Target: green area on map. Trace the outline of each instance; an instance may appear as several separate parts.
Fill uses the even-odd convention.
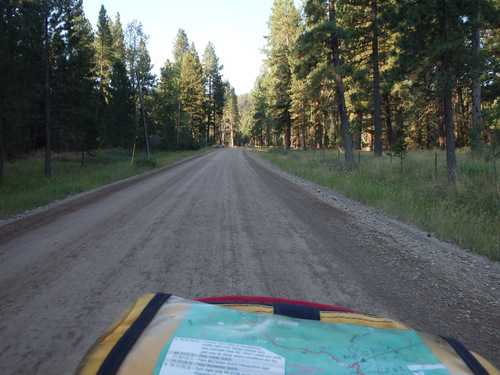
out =
[[[261,315],[208,304],[199,303],[192,306],[175,333],[175,337],[209,340],[240,344],[259,346],[286,358],[286,374],[329,374],[448,374],[447,370],[414,330],[376,328],[346,323],[331,323],[290,318],[276,315]]]

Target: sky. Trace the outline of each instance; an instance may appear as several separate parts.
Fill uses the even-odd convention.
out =
[[[212,42],[219,60],[219,64],[223,66],[222,74],[235,89],[237,96],[251,91],[260,72],[264,57],[260,51],[266,44],[264,36],[268,34],[267,22],[269,18],[274,0],[108,0],[83,0],[84,11],[95,31],[100,8],[103,4],[109,16],[114,22],[116,14],[120,12],[120,18],[124,29],[134,19],[142,23],[144,32],[150,36],[148,48],[154,68],[153,73],[157,75],[167,59],[172,60],[173,44],[179,29],[184,29],[191,45],[193,42],[201,60],[208,42]],[[296,7],[300,4],[300,0],[295,0]]]

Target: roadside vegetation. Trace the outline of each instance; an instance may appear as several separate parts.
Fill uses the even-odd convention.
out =
[[[468,152],[457,152],[461,178],[459,184],[449,184],[446,174],[446,155],[439,151],[410,151],[406,154],[401,167],[401,159],[387,154],[380,158],[374,158],[372,153],[364,152],[356,152],[356,169],[346,169],[342,163],[344,155],[335,150],[290,150],[274,148],[258,155],[288,172],[336,191],[347,197],[382,210],[403,220],[414,224],[438,238],[466,248],[500,262],[500,195],[493,162],[471,158]]]
[[[94,189],[147,171],[159,167],[169,165],[188,157],[204,152],[206,148],[195,151],[161,152],[153,153],[149,159],[145,154],[137,153],[132,164],[131,150],[115,149],[104,150],[96,156],[86,158],[85,167],[81,167],[81,156],[71,153],[55,154],[52,161],[53,177],[49,179],[43,177],[43,168],[44,160],[43,155],[34,155],[5,165],[5,182],[0,187],[0,219],[4,219],[67,197],[71,195]]]

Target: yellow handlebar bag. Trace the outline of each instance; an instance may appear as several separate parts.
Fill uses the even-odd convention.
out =
[[[401,374],[416,375],[439,374],[500,374],[498,370],[480,356],[470,352],[456,340],[422,333],[394,320],[377,317],[331,306],[282,299],[255,297],[224,297],[203,299],[195,301],[160,293],[141,296],[135,303],[89,351],[77,368],[76,375],[105,374],[204,375],[256,375]]]

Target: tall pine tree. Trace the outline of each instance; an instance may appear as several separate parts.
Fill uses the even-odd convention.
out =
[[[236,135],[239,130],[239,121],[240,121],[238,108],[237,99],[234,88],[226,80],[225,85],[225,102],[223,119],[222,124],[223,144],[229,147],[234,147]]]
[[[178,73],[171,61],[167,60],[161,70],[160,81],[157,87],[156,93],[155,110],[153,115],[156,123],[160,126],[162,143],[161,144],[162,148],[168,150],[176,150],[178,141],[177,136],[177,130],[179,118],[179,97],[180,93]]]
[[[92,29],[82,10],[82,0],[57,0],[52,17],[51,22],[55,27],[51,43],[53,54],[51,64],[50,99],[51,122],[54,126],[53,138],[55,147],[60,150],[68,150],[81,152],[83,162],[85,153],[97,148],[97,130],[94,119],[94,69],[95,65],[94,60],[95,53]]]
[[[111,22],[103,5],[102,5],[99,13],[97,27],[96,40],[97,74],[99,82],[98,85],[98,92],[96,101],[95,118],[95,124],[99,127],[101,120],[103,109],[102,109],[106,104],[106,94],[109,83],[109,75],[114,64],[113,43],[113,37],[111,29]]]
[[[182,58],[181,68],[180,91],[180,98],[183,110],[187,113],[188,117],[186,125],[183,132],[181,132],[181,137],[184,137],[184,143],[185,147],[193,147],[195,142],[200,142],[205,132],[204,126],[205,110],[204,112],[205,90],[203,80],[203,75],[202,66],[194,44],[192,44],[189,50],[185,52]]]
[[[272,106],[276,123],[276,129],[279,135],[283,135],[285,148],[290,148],[291,144],[292,116],[292,100],[291,91],[293,80],[294,60],[294,50],[297,39],[301,32],[300,26],[301,18],[299,11],[296,9],[292,0],[275,0],[271,12],[272,12],[268,22],[269,33],[267,37],[267,44],[266,53],[268,57],[267,63],[270,69],[273,82],[272,99]]]
[[[402,73],[413,73],[413,77],[407,74],[406,78],[414,79],[425,74],[433,80],[437,98],[440,102],[442,119],[443,118],[447,160],[448,179],[450,183],[458,182],[458,169],[455,151],[455,126],[453,112],[453,97],[456,83],[464,74],[468,68],[468,63],[471,59],[471,50],[467,48],[466,41],[471,29],[468,24],[470,12],[470,4],[459,0],[426,0],[422,1],[408,1],[400,6],[400,16],[404,22],[400,22],[401,34],[400,45],[403,52],[400,56],[399,63]]]
[[[350,128],[345,95],[344,78],[344,73],[340,53],[341,42],[340,35],[345,35],[344,31],[339,25],[336,15],[336,6],[335,1],[331,0],[327,1],[321,0],[307,0],[305,4],[306,22],[307,29],[301,40],[300,55],[302,58],[302,75],[305,76],[311,72],[316,70],[316,77],[327,77],[329,73],[323,69],[329,70],[332,75],[332,80],[335,84],[336,96],[335,100],[341,125],[343,142],[345,153],[345,162],[348,169],[355,165]],[[323,82],[326,80],[322,78],[318,82]]]
[[[224,67],[219,64],[219,59],[216,54],[214,45],[210,42],[206,46],[202,62],[203,68],[203,76],[206,87],[206,91],[207,99],[206,103],[207,119],[207,127],[206,142],[208,142],[210,138],[210,128],[213,128],[213,140],[215,140],[217,131],[216,128],[216,115],[224,104],[223,100],[219,100],[224,97],[223,85],[221,71]]]
[[[42,63],[43,49],[43,22],[39,5],[35,2],[8,0],[0,4],[0,78],[0,131],[0,186],[3,182],[4,174],[4,164],[6,160],[14,160],[25,152],[44,145],[42,141],[43,133],[38,125],[40,122],[39,111],[43,81],[43,67]]]
[[[256,81],[252,92],[251,101],[253,105],[252,117],[253,123],[251,130],[251,134],[254,140],[255,146],[267,146],[271,145],[272,139],[271,129],[272,123],[272,117],[270,113],[270,96],[269,92],[271,89],[270,74],[268,70],[263,70],[262,72]]]
[[[113,147],[131,147],[134,143],[136,129],[135,110],[133,83],[128,74],[126,66],[126,50],[124,34],[119,14],[117,14],[114,21],[110,27],[112,37],[111,58],[112,64],[111,69],[108,75],[109,82],[106,95],[106,104],[104,118],[104,137],[106,141],[106,145]]]

